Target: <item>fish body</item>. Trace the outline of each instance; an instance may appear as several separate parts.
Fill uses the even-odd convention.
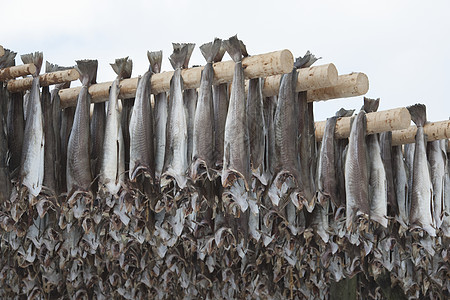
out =
[[[441,226],[444,236],[449,237],[450,237],[450,165],[448,162],[447,164],[447,168],[445,176],[444,191],[444,198],[443,217]],[[449,159],[449,151],[450,149],[447,149],[447,162]]]
[[[269,186],[271,178],[273,178],[275,171],[276,164],[275,159],[275,136],[274,117],[277,105],[277,95],[272,97],[268,97],[264,100],[263,107],[265,129],[264,156],[264,161],[263,159],[264,167],[263,166],[264,174],[264,181],[267,183],[265,184]]]
[[[24,116],[23,97],[23,93],[12,93],[9,97],[9,101],[7,119],[7,126],[8,132],[7,136],[8,140],[8,148],[11,156],[9,162],[9,170],[11,174],[18,173],[17,171],[20,166],[24,135]]]
[[[57,189],[56,180],[56,176],[55,172],[56,168],[56,146],[55,148],[56,141],[55,132],[53,128],[53,124],[54,120],[53,115],[53,109],[51,101],[51,95],[48,87],[43,87],[41,95],[41,102],[43,114],[43,126],[45,143],[44,150],[44,175],[43,184],[51,193],[56,194]]]
[[[103,147],[105,131],[106,117],[106,111],[105,102],[94,103],[92,118],[90,123],[91,149],[90,155],[91,161],[91,169],[93,173],[93,177],[98,176],[100,172],[102,151]]]
[[[417,128],[415,140],[415,146],[413,166],[411,200],[410,225],[413,229],[418,227],[426,231],[431,236],[435,236],[436,234],[434,226],[433,211],[433,189],[431,180],[430,171],[428,164],[426,150],[426,135],[425,137],[423,126],[426,122],[426,109],[424,104],[417,104],[408,107],[411,117]]]
[[[130,166],[129,179],[134,180],[141,170],[147,176],[154,180],[155,172],[153,134],[153,114],[150,99],[151,94],[150,85],[152,70],[148,70],[140,79],[137,88],[135,101],[132,112],[129,129],[130,137]]]
[[[4,106],[0,104],[0,203],[4,203],[9,199],[11,191],[10,171],[8,167],[8,141],[5,129],[6,127],[6,120],[3,113]],[[6,85],[5,87],[1,81],[0,84],[0,100],[3,103],[7,101]]]
[[[385,167],[387,186],[387,197],[388,211],[388,215],[393,216],[399,214],[398,207],[395,195],[394,181],[392,163],[393,158],[392,157],[392,131],[388,131],[379,134],[379,141],[381,153],[381,157],[383,161],[384,169]]]
[[[195,113],[193,132],[193,146],[192,161],[191,176],[195,183],[195,181],[206,172],[209,180],[213,180],[213,175],[212,171],[214,166],[214,144],[215,140],[214,136],[215,132],[214,125],[214,105],[212,97],[212,84],[214,76],[214,71],[212,65],[213,60],[217,53],[220,49],[221,41],[220,39],[215,39],[214,42],[205,44],[200,47],[200,49],[207,62],[202,72],[198,100]]]
[[[89,140],[90,96],[88,92],[88,88],[91,83],[95,81],[98,63],[96,60],[82,60],[77,62],[77,69],[80,74],[82,85],[77,101],[74,119],[67,147],[67,166],[66,170],[67,190],[70,196],[77,192],[87,192],[89,191],[92,178],[89,153]]]
[[[400,223],[403,227],[407,227],[409,223],[409,217],[410,205],[408,197],[408,181],[407,168],[404,160],[401,146],[393,146],[392,149],[392,158],[393,180],[396,202],[397,200],[397,206],[399,210],[398,215],[398,219]]]
[[[170,58],[171,63],[175,70],[170,83],[169,104],[169,111],[166,130],[166,145],[163,171],[161,177],[161,186],[163,187],[169,184],[172,177],[176,182],[178,187],[182,189],[186,187],[187,181],[186,173],[188,168],[187,150],[188,146],[187,119],[184,107],[183,94],[183,80],[181,76],[181,68],[187,54],[187,46],[179,48],[174,48],[174,52]]]
[[[21,56],[24,63],[35,63],[37,71],[33,76],[33,80],[29,98],[26,110],[28,117],[25,125],[24,140],[22,152],[21,169],[21,174],[22,182],[28,189],[32,196],[37,196],[41,191],[44,174],[44,154],[45,138],[43,128],[42,110],[40,100],[40,88],[38,75],[42,64],[42,53],[36,52],[38,53],[25,55]]]
[[[353,121],[351,129],[345,163],[345,183],[346,205],[346,226],[349,231],[352,228],[356,217],[360,216],[368,220],[370,210],[369,201],[369,174],[367,158],[367,147],[365,138],[366,128],[366,115],[365,111],[361,110]]]
[[[245,95],[245,91],[244,72],[242,66],[242,53],[240,41],[235,36],[224,42],[224,46],[232,58],[235,63],[234,73],[228,110],[225,126],[223,167],[221,180],[224,187],[230,186],[238,178],[243,179],[246,191],[249,187],[251,177],[250,166],[250,154],[249,139],[247,121],[247,109]]]
[[[442,223],[442,219],[444,212],[444,202],[445,194],[444,196],[445,175],[447,167],[447,155],[445,147],[446,140],[435,140],[437,141],[428,142],[428,162],[429,160],[431,178],[433,189],[433,216],[435,223],[434,225],[436,229],[440,228]]]

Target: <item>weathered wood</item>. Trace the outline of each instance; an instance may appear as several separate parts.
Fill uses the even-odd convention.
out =
[[[3,46],[0,45],[0,57],[4,55],[5,54],[5,50],[4,50]]]
[[[288,50],[282,50],[265,54],[257,55],[244,58],[242,62],[245,78],[252,78],[267,77],[274,75],[287,73],[291,71],[293,66],[293,58],[292,53]],[[218,84],[231,82],[234,74],[234,62],[232,61],[213,63],[214,71],[214,84]],[[170,81],[173,75],[173,71],[154,74],[151,79],[151,89],[152,93],[156,94],[170,90]],[[194,68],[184,69],[181,74],[183,78],[185,89],[199,88],[200,84],[201,74],[203,67],[196,67]],[[108,100],[109,92],[109,88],[113,81],[96,84],[89,87],[89,92],[93,102],[103,102]],[[123,99],[134,97],[136,92],[138,78],[123,79],[120,84],[121,86],[119,97]],[[81,86],[76,88],[64,89],[59,92],[61,100],[61,107],[75,106],[76,102]]]
[[[334,64],[330,64],[308,67],[310,68],[303,68],[298,70],[298,76],[296,88],[296,92],[318,89],[338,85],[338,72]],[[263,89],[263,96],[268,97],[278,95],[280,85],[281,75],[276,75],[265,78]],[[246,81],[246,86],[248,84]]]
[[[366,94],[369,88],[369,81],[367,76],[363,73],[353,73],[349,74],[343,75],[338,76],[338,81],[337,85],[329,87],[312,90],[308,90],[307,94],[308,102],[319,101],[323,101],[333,99],[352,97],[359,96]]]
[[[432,122],[428,123],[424,125],[424,132],[427,136],[427,141],[433,141],[442,139],[446,139],[450,138],[450,120],[444,120],[446,121]],[[414,125],[406,129],[393,131],[392,134],[392,146],[406,144],[415,142],[415,136],[418,128]]]
[[[408,110],[405,108],[398,108],[384,111],[367,113],[366,117],[367,121],[367,135],[388,131],[391,131],[408,128],[411,122],[411,117]],[[348,138],[350,134],[351,124],[351,117],[340,117],[336,123],[335,138],[339,139]],[[315,123],[315,134],[318,141],[322,140],[325,128],[326,121],[320,121]]]
[[[79,79],[79,72],[75,69],[68,69],[70,70],[57,71],[43,74],[39,76],[40,86],[47,86],[55,84],[63,83]],[[32,83],[33,78],[25,78],[16,80],[9,81],[7,87],[10,92],[16,92],[31,89]]]
[[[0,81],[3,81],[13,79],[21,76],[25,76],[36,73],[36,66],[33,64],[23,64],[23,65],[7,67],[7,68],[0,69]]]

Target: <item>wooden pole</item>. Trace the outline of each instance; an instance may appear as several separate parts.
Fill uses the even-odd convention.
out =
[[[369,88],[369,83],[367,75],[363,73],[352,73],[350,74],[342,75],[338,76],[338,83],[334,86],[311,90],[307,91],[308,102],[318,101],[359,96],[366,94]]]
[[[288,49],[274,52],[247,57],[242,60],[242,64],[244,69],[244,74],[246,78],[253,78],[266,77],[274,75],[287,73],[291,71],[293,67],[293,58],[292,54]],[[232,61],[214,63],[214,84],[218,84],[231,82],[234,74],[234,62]],[[157,94],[170,89],[170,81],[173,75],[173,71],[154,74],[151,79],[151,87],[152,93]],[[198,88],[200,85],[201,72],[204,67],[196,67],[182,70],[182,75],[184,82],[184,89]],[[113,81],[91,85],[89,91],[93,103],[108,101],[109,93],[109,88]],[[61,103],[61,107],[75,106],[79,92],[82,87],[74,87],[76,88],[64,89],[59,92]],[[123,99],[134,97],[136,92],[138,78],[123,79],[120,84],[121,86],[119,97]]]
[[[50,86],[48,85],[63,83],[79,79],[79,72],[75,69],[68,69],[70,70],[57,71],[43,74],[39,76],[40,82],[40,86]],[[10,81],[9,80],[7,87],[10,92],[16,92],[31,89],[32,83],[33,78],[26,78]]]
[[[16,77],[25,76],[36,73],[36,68],[34,64],[23,64],[25,65],[14,66],[1,69],[0,70],[0,81],[4,81],[16,78]]]
[[[313,66],[309,68],[304,68],[297,70],[298,78],[296,88],[296,92],[318,89],[338,85],[338,72],[334,64],[330,63],[325,65]],[[280,82],[282,75],[276,75],[265,78],[263,89],[263,96],[268,97],[278,95],[280,84]],[[247,88],[247,81],[246,86]]]
[[[411,118],[409,112],[406,108],[397,108],[383,111],[367,113],[366,117],[367,121],[367,135],[388,131],[391,131],[408,128],[411,122]],[[335,138],[339,139],[348,138],[350,134],[351,124],[351,117],[340,117],[336,123]],[[315,130],[316,140],[318,141],[322,140],[325,128],[326,121],[315,122]]]
[[[424,125],[424,132],[427,136],[427,141],[433,141],[442,139],[446,139],[450,138],[450,120],[444,120],[446,121],[432,122],[428,123]],[[415,136],[418,128],[414,125],[402,130],[397,130],[392,132],[392,144],[393,146],[411,143],[415,143]]]
[[[0,57],[4,55],[5,53],[3,46],[0,45]]]

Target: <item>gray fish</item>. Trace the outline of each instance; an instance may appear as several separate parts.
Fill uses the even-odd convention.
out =
[[[56,194],[56,176],[55,172],[56,158],[55,148],[56,140],[55,133],[53,129],[53,109],[51,101],[51,96],[50,91],[48,86],[42,87],[41,100],[42,109],[43,113],[43,127],[45,143],[44,150],[44,171],[43,186],[52,194]]]
[[[228,86],[225,82],[225,84],[213,85],[212,89],[213,91],[214,115],[215,141],[215,163],[216,169],[222,169],[223,164],[224,142],[224,138],[226,118],[228,110],[229,101],[228,96]],[[220,62],[225,52],[225,49],[222,42],[222,46],[214,59],[214,62]]]
[[[118,96],[120,91],[120,81],[125,76],[131,73],[132,63],[126,56],[126,58],[116,59],[114,64],[110,64],[117,75],[116,79],[114,80],[110,89],[108,105],[108,109],[106,117],[105,132],[101,162],[101,167],[99,177],[99,187],[111,195],[114,195],[118,193],[124,180],[125,165],[124,158],[124,144],[121,123],[121,116],[119,108],[119,100]]]
[[[89,85],[95,81],[98,63],[97,60],[81,60],[77,62],[76,70],[80,73],[80,79],[82,86],[77,102],[73,124],[67,146],[67,161],[66,174],[68,198],[75,196],[77,192],[89,192],[92,177],[90,165],[89,150],[89,130],[90,108],[90,96],[88,92]]]
[[[264,173],[263,178],[268,186],[272,177],[273,178],[275,172],[276,162],[274,162],[275,152],[275,136],[274,117],[277,105],[277,96],[266,97],[263,103],[264,123],[266,129],[264,139],[265,137],[264,146],[264,168],[263,166]]]
[[[338,183],[336,175],[335,148],[335,139],[334,137],[336,124],[338,117],[334,116],[335,117],[328,118],[326,122],[318,163],[318,203],[322,205],[327,205],[328,201],[332,201],[337,208],[339,206],[337,196]]]
[[[253,175],[259,179],[265,186],[267,183],[264,176],[264,165],[263,163],[265,147],[265,128],[263,108],[263,94],[262,96],[263,79],[259,78],[249,79],[249,82],[247,100],[248,123],[250,142],[250,161]]]
[[[414,159],[415,145],[416,147],[415,143],[410,143],[412,144],[405,144],[404,147],[404,160],[406,165],[408,178],[408,201],[411,205],[412,187],[413,167]]]
[[[244,182],[245,188],[248,192],[251,176],[249,155],[250,157],[249,139],[247,121],[247,109],[245,95],[245,90],[244,73],[242,65],[242,43],[234,36],[223,42],[225,48],[235,63],[235,67],[232,85],[231,94],[225,126],[224,143],[224,150],[223,167],[221,179],[223,187],[231,186],[236,179],[241,178]]]
[[[75,115],[75,111],[76,107],[66,107],[61,112],[61,116],[60,139],[60,146],[61,150],[60,154],[61,178],[61,188],[66,191],[67,185],[67,174],[66,170],[67,164],[67,152],[69,139],[71,131],[73,126]]]
[[[11,189],[10,172],[8,166],[8,140],[6,134],[6,120],[3,116],[3,105],[0,105],[0,202],[5,203],[10,198]],[[8,96],[6,90],[6,86],[0,81],[0,100],[2,103],[7,102]]]
[[[443,217],[441,227],[441,229],[446,237],[450,237],[450,163],[447,163],[447,168],[445,176],[444,201],[443,213]],[[447,149],[447,162],[449,159],[449,154],[450,149]]]
[[[22,55],[22,59],[23,63],[34,63],[36,67],[36,72],[33,76],[33,81],[27,108],[26,107],[28,118],[26,121],[24,135],[24,140],[22,152],[21,169],[20,175],[23,183],[28,189],[32,196],[37,196],[41,190],[44,173],[44,149],[45,139],[43,129],[42,111],[41,107],[39,89],[39,73],[42,65],[43,55],[40,51],[33,54]]]
[[[18,92],[10,94],[9,99],[8,111],[7,120],[7,126],[8,132],[7,136],[8,140],[8,146],[10,154],[9,167],[12,176],[15,176],[12,174],[17,174],[20,166],[23,143],[24,133],[24,117],[23,96],[23,92]]]
[[[195,181],[206,172],[209,180],[213,179],[212,169],[214,166],[214,144],[215,140],[214,135],[215,131],[214,126],[214,105],[212,97],[212,86],[214,75],[214,71],[212,66],[212,62],[217,53],[220,49],[221,43],[221,39],[215,39],[214,42],[205,44],[200,47],[201,52],[207,62],[202,72],[198,100],[196,108],[193,132],[193,147],[191,171],[191,176],[195,183]]]
[[[269,193],[270,198],[275,206],[277,206],[281,198],[287,193],[289,188],[296,187],[300,192],[303,188],[303,183],[300,172],[300,163],[298,149],[298,118],[297,99],[295,91],[295,86],[297,79],[297,72],[295,68],[291,73],[285,74],[282,76],[276,109],[274,118],[275,140],[275,158],[276,163],[275,172],[276,176],[272,183]],[[297,200],[297,194],[291,198],[297,208],[301,208],[301,204]]]
[[[160,178],[164,163],[164,157],[166,141],[166,129],[168,114],[168,101],[166,92],[162,92],[154,96],[155,105],[154,106],[154,116],[155,130],[154,134],[155,152],[155,175],[158,180]],[[148,52],[147,54],[153,73],[160,73],[161,69],[162,59],[162,51],[157,51],[155,52]]]
[[[91,144],[90,151],[91,169],[93,173],[94,178],[98,176],[100,172],[101,164],[101,159],[103,147],[105,131],[106,117],[106,111],[105,102],[100,102],[98,103],[94,103],[92,116],[90,122],[90,138]]]
[[[185,188],[187,181],[186,173],[189,166],[187,156],[187,119],[184,107],[183,96],[183,80],[181,76],[181,69],[189,48],[186,46],[179,48],[174,47],[174,51],[169,59],[175,71],[170,83],[169,104],[169,111],[166,130],[166,145],[163,171],[161,177],[161,187],[167,186],[171,182],[171,178],[174,178],[179,188]]]
[[[387,227],[388,223],[387,216],[387,186],[386,173],[381,155],[381,151],[378,136],[378,134],[374,134],[367,136],[366,141],[368,152],[370,159],[368,160],[369,166],[369,190],[370,212],[370,219],[376,221],[384,227]],[[364,111],[368,113],[377,111],[380,99],[371,99],[364,97]]]
[[[130,139],[130,167],[129,178],[134,181],[141,171],[153,181],[155,177],[154,151],[153,128],[153,114],[150,100],[151,94],[151,76],[153,75],[153,71],[151,65],[149,69],[139,80],[134,104],[131,116],[129,129]]]
[[[351,129],[345,163],[345,182],[346,204],[346,226],[348,230],[352,229],[356,217],[360,216],[365,219],[369,218],[370,209],[369,198],[369,174],[367,158],[367,147],[365,138],[366,128],[366,114],[364,110],[361,110],[353,121]]]
[[[426,231],[431,236],[435,236],[436,234],[434,226],[433,211],[434,211],[433,202],[433,190],[427,158],[426,151],[426,137],[424,133],[423,127],[426,122],[426,107],[422,104],[417,104],[412,106],[407,107],[411,115],[411,118],[417,127],[414,156],[412,179],[411,206],[410,217],[410,225],[413,229],[418,227]]]
[[[433,216],[435,223],[434,225],[436,229],[440,228],[442,223],[442,219],[444,211],[444,189],[445,175],[447,167],[447,156],[445,144],[448,140],[435,140],[437,141],[428,142],[427,149],[427,154],[430,167],[430,171],[432,184],[433,188]]]
[[[408,179],[407,168],[404,160],[401,146],[393,146],[392,149],[392,158],[393,180],[394,187],[395,193],[395,198],[397,202],[397,206],[399,210],[397,218],[400,224],[404,227],[408,227],[409,221],[410,203],[408,197]]]
[[[396,199],[395,193],[393,172],[392,163],[392,131],[388,131],[379,134],[379,140],[381,152],[381,156],[385,170],[386,174],[387,186],[387,192],[388,214],[389,216],[393,216],[398,215],[399,211]]]

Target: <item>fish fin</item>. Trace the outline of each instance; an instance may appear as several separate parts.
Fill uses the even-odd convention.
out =
[[[32,53],[21,55],[22,62],[25,64],[29,64],[33,63],[35,65],[36,69],[36,71],[33,75],[33,77],[35,77],[39,75],[40,71],[43,61],[43,53],[41,52],[35,52],[34,54]]]
[[[132,60],[127,57],[123,58],[115,59],[115,63],[110,64],[117,76],[122,79],[131,77],[132,69]]]
[[[195,47],[195,43],[173,43],[174,52],[176,48],[177,49],[181,50],[183,47],[187,47],[187,53],[184,59],[184,61],[182,65],[183,70],[184,69],[188,68],[189,61]]]
[[[17,53],[12,51],[8,49],[4,49],[4,55],[0,57],[0,68],[5,68],[10,67],[15,65],[15,58]]]
[[[147,53],[148,60],[149,60],[152,72],[156,73],[160,73],[161,71],[162,60],[163,54],[162,50],[158,51],[151,52],[149,50]]]
[[[173,68],[175,69],[182,68],[185,60],[188,53],[188,48],[186,44],[183,44],[183,46],[178,46],[181,44],[173,44],[173,52],[169,59]]]
[[[228,53],[234,62],[238,62],[242,61],[242,55],[243,57],[242,51],[242,47],[243,43],[242,45],[239,39],[238,41],[237,35],[231,37],[227,40],[223,41],[223,45],[225,49]]]
[[[322,58],[320,57],[318,58],[308,50],[304,56],[302,58],[301,56],[296,59],[294,63],[294,68],[298,69],[301,68],[308,68],[318,60]]]
[[[215,38],[213,42],[206,43],[201,46],[200,45],[200,50],[204,58],[206,59],[207,63],[211,63],[217,55],[221,47],[222,42],[221,39]]]
[[[347,110],[343,108],[342,108],[338,110],[335,115],[337,117],[351,117],[353,114],[355,110],[354,109],[352,110]]]
[[[375,112],[378,110],[380,98],[374,99],[369,98],[365,97],[364,98],[364,102],[363,109],[366,113]]]
[[[423,127],[427,120],[426,115],[426,106],[423,104],[414,104],[416,105],[408,106],[407,108],[411,116],[411,120],[415,123],[417,127]]]
[[[222,59],[226,51],[223,45],[223,41],[221,41],[221,45],[219,50],[216,54],[216,55],[213,60],[213,62],[220,62]]]
[[[73,66],[65,67],[57,65],[58,64],[53,64],[47,61],[46,62],[46,68],[45,72],[48,73],[53,72],[67,70],[72,69],[75,67]]]
[[[96,83],[96,78],[98,65],[98,61],[96,60],[78,60],[75,68],[80,74],[80,80],[84,86],[89,86],[87,85],[92,84]]]

